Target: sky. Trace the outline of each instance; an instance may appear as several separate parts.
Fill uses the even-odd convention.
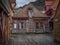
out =
[[[16,0],[16,7],[14,8],[22,7],[27,4],[31,2],[37,1],[35,0]]]

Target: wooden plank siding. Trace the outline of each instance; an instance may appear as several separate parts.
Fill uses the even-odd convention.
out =
[[[55,42],[56,41],[60,42],[60,1],[57,9],[56,14],[54,18],[54,23],[53,27],[54,25],[54,31],[53,29],[54,35]]]
[[[31,19],[27,20],[29,19],[25,20],[20,20],[16,19],[14,20],[13,18],[13,24],[12,25],[14,25],[15,22],[17,25],[18,25],[16,29],[12,28],[12,33],[30,33],[28,32],[37,33],[41,33],[50,32],[49,29],[49,24],[45,22],[47,21],[39,21]],[[24,28],[19,29],[19,23],[20,23],[23,22],[24,24]],[[37,30],[36,27],[36,22],[40,23],[39,24],[39,28]],[[14,26],[12,26],[12,27],[13,27]]]

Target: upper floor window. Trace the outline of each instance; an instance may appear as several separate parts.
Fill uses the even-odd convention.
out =
[[[28,14],[31,19],[33,15],[33,11],[30,7],[28,10]]]

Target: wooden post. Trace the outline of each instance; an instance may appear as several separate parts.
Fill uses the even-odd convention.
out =
[[[43,24],[43,32],[45,32],[45,24]]]

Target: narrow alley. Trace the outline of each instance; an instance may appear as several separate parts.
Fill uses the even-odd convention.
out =
[[[60,0],[0,0],[0,45],[60,45]]]

